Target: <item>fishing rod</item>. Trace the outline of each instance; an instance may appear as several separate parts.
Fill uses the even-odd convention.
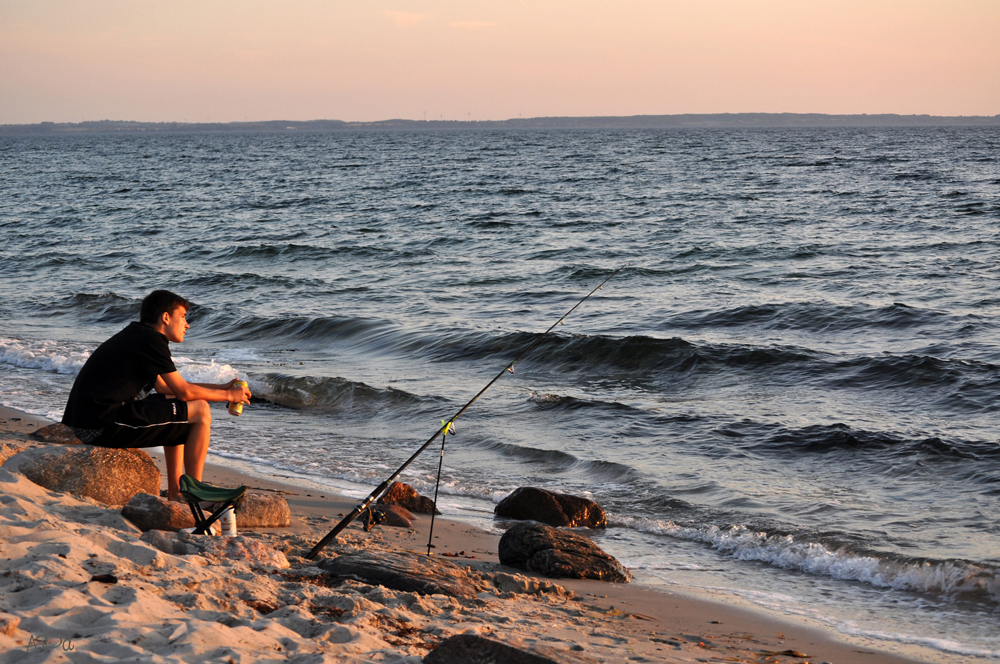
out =
[[[502,370],[449,420],[442,422],[442,426],[407,460],[372,492],[368,497],[346,516],[306,554],[306,558],[311,560],[357,517],[369,509],[371,505],[408,466],[440,436],[454,432],[453,423],[494,384],[506,373],[514,374],[514,365],[538,345],[554,328],[560,324],[577,308],[605,284],[631,263],[626,262],[597,286],[578,302],[558,320],[539,336]],[[436,499],[434,508],[436,511]]]

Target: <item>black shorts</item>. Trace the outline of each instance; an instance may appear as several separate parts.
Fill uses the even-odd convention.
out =
[[[98,437],[89,444],[101,447],[112,448],[125,448],[168,447],[185,444],[191,426],[188,421],[188,413],[187,402],[155,393],[145,399],[126,403],[113,413],[112,418],[114,424],[104,429]]]

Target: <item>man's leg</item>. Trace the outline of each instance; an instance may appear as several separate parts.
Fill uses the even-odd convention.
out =
[[[183,502],[180,494],[179,481],[183,461],[183,472],[197,480],[201,480],[209,446],[211,422],[211,409],[205,400],[187,401],[187,414],[190,427],[186,442],[182,445],[163,447],[167,469],[168,500]]]

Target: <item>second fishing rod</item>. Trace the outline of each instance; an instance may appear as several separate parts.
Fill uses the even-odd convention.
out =
[[[312,559],[354,520],[368,509],[388,488],[395,479],[440,436],[450,434],[453,430],[454,422],[494,384],[506,373],[513,373],[514,365],[538,345],[552,330],[566,319],[570,314],[629,264],[627,262],[613,272],[571,308],[558,320],[542,333],[513,360],[508,364],[469,401],[448,420],[442,421],[442,426],[394,472],[388,477],[363,501],[347,515],[305,555],[306,559]]]

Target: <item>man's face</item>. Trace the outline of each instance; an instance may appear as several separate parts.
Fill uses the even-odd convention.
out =
[[[165,326],[164,333],[168,340],[175,343],[179,343],[183,342],[186,331],[190,326],[186,320],[187,310],[182,306],[178,306],[171,312],[163,314],[163,319]]]

